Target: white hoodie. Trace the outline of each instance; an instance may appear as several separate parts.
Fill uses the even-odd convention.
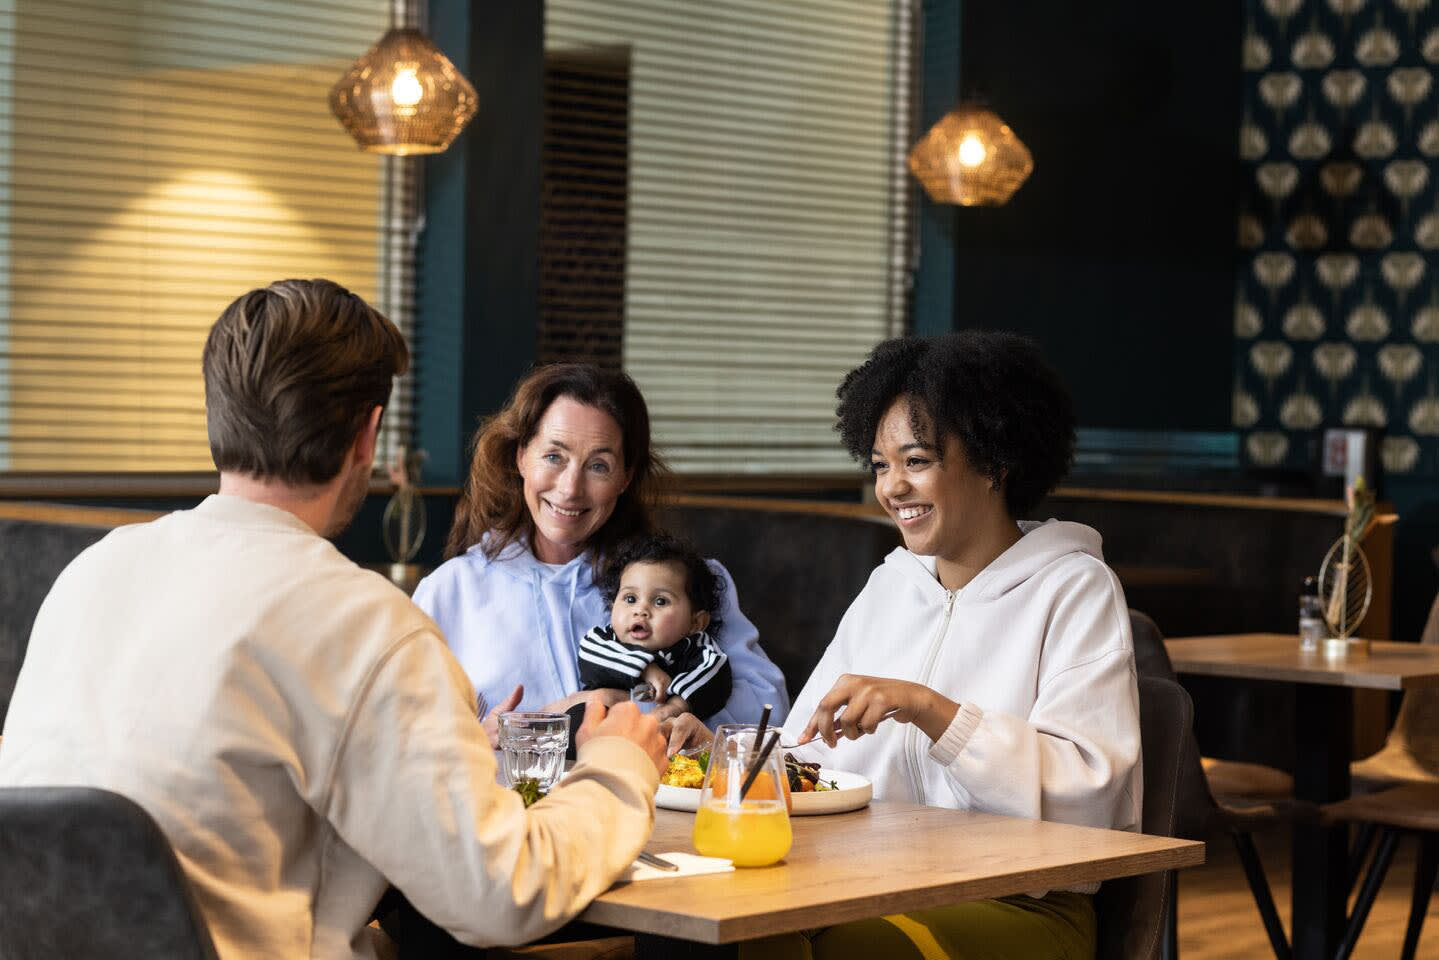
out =
[[[951,725],[933,745],[916,726],[885,722],[875,734],[829,748],[818,740],[796,752],[829,767],[863,774],[873,780],[876,799],[905,801],[1098,827],[1140,829],[1142,781],[1138,700],[1130,624],[1121,585],[1102,559],[1100,534],[1081,524],[1051,520],[1042,524],[1020,524],[1025,534],[962,589],[950,593],[937,580],[934,558],[921,558],[900,547],[885,558],[846,613],[830,646],[792,707],[784,733],[793,743],[821,699],[843,673],[896,678],[922,683],[961,705]]]

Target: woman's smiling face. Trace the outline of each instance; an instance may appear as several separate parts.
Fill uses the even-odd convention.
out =
[[[902,395],[892,403],[878,423],[871,458],[877,500],[898,526],[907,549],[916,554],[950,560],[961,557],[969,540],[992,520],[993,510],[1004,511],[1004,500],[992,487],[989,479],[970,467],[959,440],[953,436],[938,438],[917,436],[912,422],[910,401]]]
[[[523,485],[524,498],[534,525],[533,553],[545,563],[566,563],[583,552],[590,538],[607,522],[629,480],[623,459],[623,438],[620,426],[608,413],[565,396],[554,399],[538,424],[534,437],[517,451],[516,460]]]

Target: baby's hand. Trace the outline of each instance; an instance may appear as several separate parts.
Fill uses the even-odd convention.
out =
[[[671,678],[662,668],[652,662],[642,672],[641,681],[649,684],[655,692],[655,702],[664,703],[667,698],[668,690]]]

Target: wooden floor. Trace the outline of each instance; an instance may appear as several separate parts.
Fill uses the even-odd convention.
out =
[[[1179,907],[1180,960],[1228,960],[1232,958],[1271,958],[1272,952],[1231,841],[1222,833],[1209,841],[1206,865],[1181,873]],[[1411,897],[1416,841],[1406,838],[1399,849],[1354,954],[1361,959],[1396,960],[1400,956]],[[1255,836],[1286,932],[1290,929],[1290,857],[1288,832],[1276,829]],[[1439,893],[1431,901],[1417,955],[1421,958],[1439,958]]]

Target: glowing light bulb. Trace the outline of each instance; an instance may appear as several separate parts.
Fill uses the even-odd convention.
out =
[[[412,108],[420,102],[424,94],[424,89],[416,75],[416,68],[401,68],[397,73],[391,85],[391,96],[395,105],[402,108]]]
[[[973,168],[983,163],[987,155],[987,151],[981,139],[975,134],[971,133],[965,136],[959,145],[958,154],[960,162],[963,166]]]

